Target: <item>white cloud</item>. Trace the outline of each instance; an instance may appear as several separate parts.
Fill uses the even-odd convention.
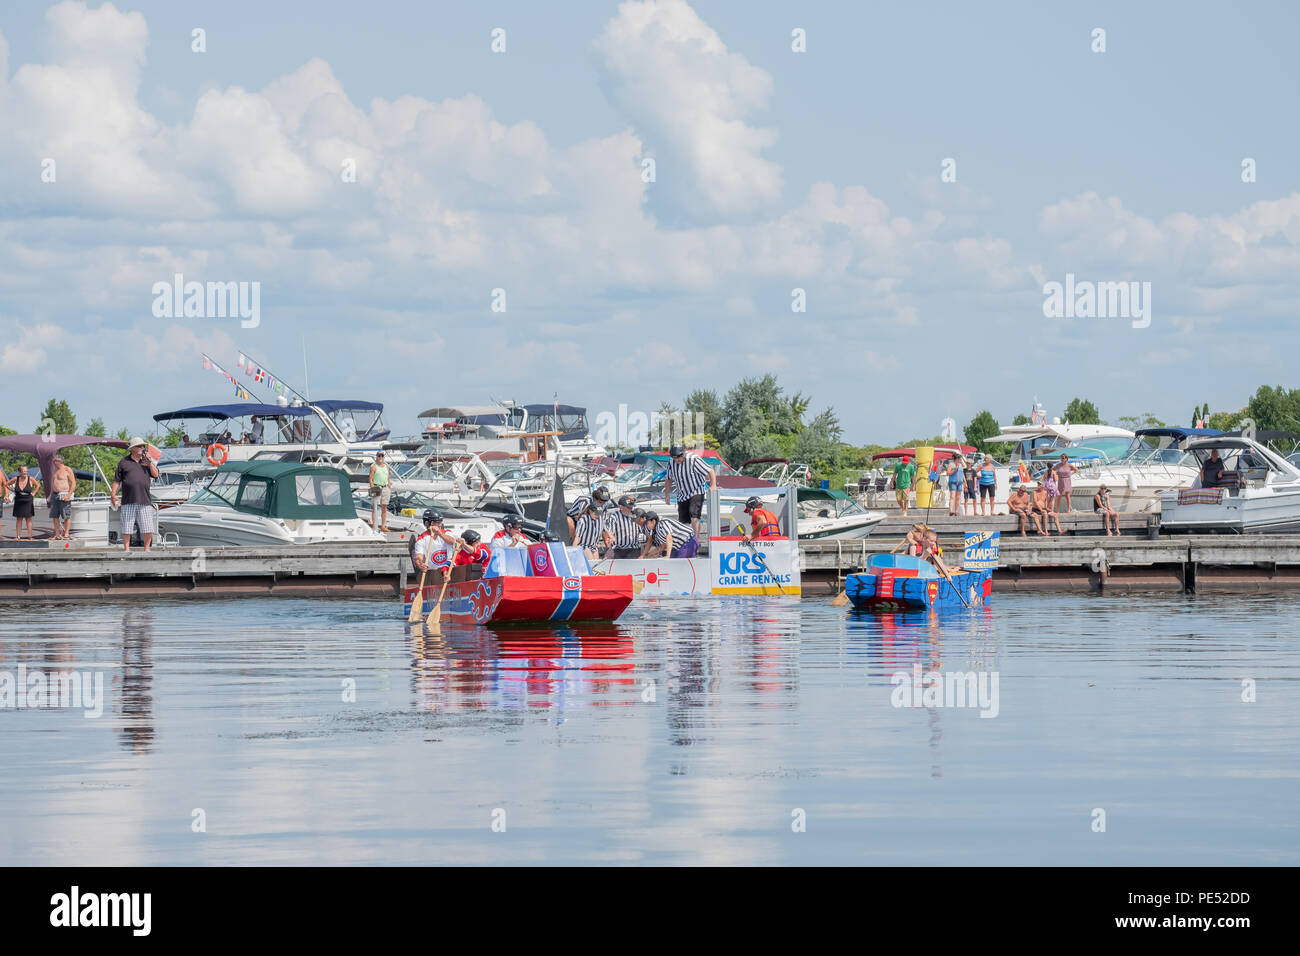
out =
[[[55,345],[63,337],[63,333],[57,326],[50,324],[35,325],[18,328],[18,340],[9,342],[0,353],[0,370],[18,373],[32,372],[43,367],[48,360],[47,348]]]
[[[670,197],[673,211],[686,222],[748,214],[780,199],[782,180],[780,167],[760,155],[776,141],[776,131],[748,125],[748,116],[765,108],[774,89],[771,76],[738,53],[730,52],[715,31],[683,0],[648,0],[622,3],[595,43],[608,94],[644,139],[657,164],[656,190]]]

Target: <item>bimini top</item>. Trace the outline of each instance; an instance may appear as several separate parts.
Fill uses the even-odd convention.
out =
[[[119,439],[94,436],[29,434],[0,436],[0,450],[31,454],[37,458],[42,475],[52,474],[54,455],[64,449],[70,447],[89,445],[103,445],[126,449],[129,442]]]
[[[207,418],[221,420],[251,416],[268,417],[286,416],[300,417],[314,414],[311,408],[304,406],[285,406],[244,402],[240,403],[206,405],[157,414],[153,417],[155,421],[192,418]]]
[[[562,404],[558,405],[552,404],[530,404],[522,406],[529,415],[538,417],[558,414],[562,416],[570,416],[585,415],[586,408],[582,407]]]
[[[328,414],[341,409],[362,409],[382,412],[384,408],[382,403],[358,400],[321,400],[310,403]]]
[[[199,504],[210,494],[238,511],[288,520],[322,520],[355,519],[357,515],[348,474],[340,469],[296,462],[253,460],[222,464],[196,499]]]
[[[481,424],[493,424],[504,420],[508,421],[511,416],[511,410],[499,405],[464,405],[436,407],[421,412],[417,417],[422,418],[453,418],[463,422]],[[477,419],[486,419],[481,422]]]
[[[1143,428],[1139,429],[1134,433],[1137,438],[1147,436],[1176,438],[1180,440],[1192,437],[1212,437],[1224,434],[1221,430],[1205,428],[1181,427],[1174,426],[1166,427]]]

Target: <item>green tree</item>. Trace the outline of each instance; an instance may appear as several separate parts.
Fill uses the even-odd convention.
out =
[[[58,400],[51,398],[48,402],[33,432],[37,434],[51,433],[56,434],[76,434],[76,418],[66,400]]]
[[[688,395],[683,404],[683,410],[694,415],[697,427],[701,431],[714,435],[722,436],[721,427],[723,416],[723,408],[714,390],[697,389]]]
[[[1120,427],[1133,431],[1143,428],[1163,427],[1166,423],[1156,417],[1150,412],[1145,412],[1138,416],[1122,416],[1118,418],[1116,424]]]
[[[1012,421],[1013,426],[1027,425],[1032,423],[1030,417],[1024,414],[1017,414]]]
[[[1102,420],[1096,407],[1090,401],[1076,397],[1067,405],[1063,417],[1064,421],[1071,424],[1102,424]]]
[[[1275,430],[1300,431],[1300,389],[1286,390],[1281,386],[1260,386],[1247,405],[1246,411],[1248,416],[1254,420],[1257,430]]]
[[[964,429],[964,435],[965,443],[973,446],[982,451],[989,451],[986,440],[1000,433],[1000,427],[989,410],[981,410]]]
[[[1232,412],[1216,412],[1211,414],[1207,421],[1207,427],[1225,432],[1238,430],[1242,421],[1248,414],[1246,408]]]

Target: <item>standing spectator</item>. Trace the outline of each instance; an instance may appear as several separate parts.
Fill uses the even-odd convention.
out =
[[[960,514],[963,473],[956,458],[950,458],[945,464],[945,475],[947,482],[949,500],[948,515],[953,516],[959,516]]]
[[[71,509],[76,480],[73,470],[66,465],[61,455],[55,455],[53,459],[53,472],[50,478],[49,495],[49,513],[53,523],[54,533],[54,540],[70,540]]]
[[[1042,483],[1047,495],[1047,510],[1055,516],[1060,502],[1060,495],[1059,486],[1054,468],[1048,468],[1045,473]]]
[[[258,416],[255,415],[251,417],[251,443],[255,444],[259,444],[263,443],[264,425]]]
[[[13,492],[13,515],[15,519],[15,540],[21,540],[21,529],[25,522],[28,532],[28,541],[33,539],[32,519],[34,515],[34,498],[39,492],[40,482],[28,475],[28,467],[20,466],[18,475],[11,484]]]
[[[689,522],[698,541],[700,526],[700,517],[705,494],[715,489],[716,479],[715,471],[695,452],[687,452],[683,444],[677,443],[670,447],[671,461],[668,465],[664,496],[665,503],[669,503],[671,491],[675,488],[677,492],[678,520],[683,523]]]
[[[369,492],[372,502],[372,527],[378,527],[382,533],[390,533],[387,524],[388,505],[391,499],[391,481],[390,468],[386,465],[384,451],[378,451],[369,472]],[[382,523],[376,516],[376,509],[382,517]]]
[[[623,495],[618,501],[617,511],[605,515],[605,526],[602,531],[602,538],[606,546],[606,556],[614,558],[634,558],[639,556],[643,540],[643,534],[637,522],[635,514],[635,499],[630,495]]]
[[[996,494],[996,470],[994,461],[991,455],[986,455],[979,471],[980,509],[988,508],[982,514],[990,516],[994,515],[994,502]]]
[[[3,468],[4,467],[0,467],[0,540],[3,540],[2,526],[3,508],[3,502],[9,498],[10,482]]]
[[[1072,513],[1071,493],[1072,489],[1072,477],[1079,469],[1069,462],[1067,454],[1061,453],[1059,464],[1055,468],[1059,494],[1066,506],[1066,514]]]
[[[124,545],[124,551],[129,553],[131,539],[138,525],[142,538],[144,550],[149,552],[155,528],[155,516],[150,493],[151,480],[160,477],[153,460],[147,455],[147,445],[143,438],[136,437],[131,440],[127,455],[118,462],[112,485],[110,498],[112,507],[117,508],[119,504],[118,491],[122,490],[121,505],[121,535]]]
[[[978,507],[976,498],[977,490],[977,471],[972,460],[968,460],[963,455],[962,460],[963,484],[963,515],[974,516]]]
[[[1102,526],[1107,536],[1118,536],[1120,532],[1118,526],[1118,512],[1112,508],[1110,501],[1110,492],[1106,484],[1101,484],[1093,500],[1094,512],[1101,516]]]
[[[895,493],[903,517],[908,516],[908,508],[913,478],[917,468],[911,464],[909,456],[904,455],[899,463],[895,465],[893,470]]]

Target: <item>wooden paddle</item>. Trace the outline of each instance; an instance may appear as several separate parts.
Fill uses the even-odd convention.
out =
[[[762,572],[771,578],[773,582],[783,596],[787,593],[776,579],[776,577],[769,569],[764,558],[754,547],[751,541],[743,541],[744,546],[748,547],[751,551]]]
[[[425,622],[425,626],[434,634],[439,633],[441,603],[446,591],[454,565],[454,561],[444,569],[444,581],[437,601],[431,610]],[[458,541],[452,552],[452,559],[462,548]]]
[[[423,590],[428,568],[426,567],[422,572],[416,592],[412,599],[412,603],[410,612],[408,616],[408,624],[415,625],[420,621],[423,601]]]

